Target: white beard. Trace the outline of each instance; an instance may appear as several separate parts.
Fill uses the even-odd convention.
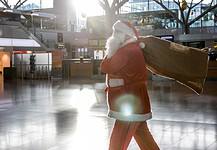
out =
[[[108,38],[108,39],[106,43],[106,52],[107,58],[111,58],[122,45],[122,44],[125,40],[125,34],[121,33],[113,32],[112,36]]]
[[[116,52],[119,48],[131,42],[133,42],[137,40],[137,38],[135,37],[130,37],[129,39],[125,38],[127,37],[124,33],[118,32],[116,32],[114,31],[111,37],[109,37],[106,43],[106,52],[107,58],[111,58]]]

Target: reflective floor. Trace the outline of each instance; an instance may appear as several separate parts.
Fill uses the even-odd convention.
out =
[[[109,137],[114,121],[106,117],[107,109],[104,93],[104,86],[103,81],[76,80],[74,81],[28,81],[6,82],[1,90],[0,103],[0,150],[19,150],[108,150],[108,145]],[[147,122],[151,131],[161,150],[217,150],[217,81],[210,81],[206,82],[203,95],[198,96],[185,87],[173,81],[148,81],[148,89],[151,100],[153,115],[153,119]],[[136,142],[132,140],[128,150],[139,150]]]

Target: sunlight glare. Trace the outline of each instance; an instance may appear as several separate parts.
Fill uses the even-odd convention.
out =
[[[76,13],[85,16],[83,15],[88,16],[97,16],[102,15],[103,11],[98,2],[98,0],[74,0],[73,3],[74,8],[75,6],[76,12]]]
[[[72,90],[72,93],[70,97],[70,105],[77,109],[80,115],[82,114],[87,115],[91,107],[96,103],[96,99],[95,94],[93,89],[91,89],[85,88],[81,90],[77,89]]]
[[[68,145],[68,149],[83,150],[104,150],[108,149],[108,138],[109,128],[107,128],[108,125],[106,121],[105,122],[102,118],[92,117],[87,115],[85,116],[80,116],[77,123],[77,127],[75,131],[76,132],[71,135],[71,140],[69,144]],[[85,145],[84,143],[85,140]]]

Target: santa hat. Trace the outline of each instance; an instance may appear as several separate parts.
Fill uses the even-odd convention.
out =
[[[127,34],[125,35],[129,35],[129,36],[138,38],[138,33],[136,29],[134,28],[136,27],[134,27],[128,22],[118,20],[118,21],[114,23],[113,28],[114,31],[118,31]]]

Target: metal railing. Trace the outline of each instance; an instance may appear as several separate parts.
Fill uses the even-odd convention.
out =
[[[16,64],[17,76],[17,78],[22,79],[51,79],[52,73],[51,75],[52,70],[51,65],[45,64],[37,64],[35,65],[35,69],[33,73],[31,73],[30,69],[30,65],[28,64]]]

